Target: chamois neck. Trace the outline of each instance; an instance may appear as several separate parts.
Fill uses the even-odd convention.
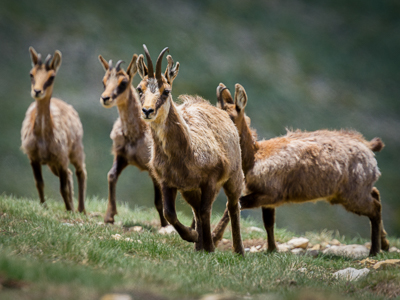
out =
[[[37,136],[50,137],[54,136],[53,135],[53,122],[50,109],[51,95],[39,100],[35,100],[36,106],[36,116],[34,124],[34,131]]]
[[[245,121],[243,121],[241,125],[238,129],[240,134],[240,142],[242,157],[242,167],[244,174],[245,174],[253,168],[255,159],[255,155],[258,150],[258,145],[257,141],[253,139],[253,136],[251,131],[249,127]]]
[[[144,133],[146,126],[145,122],[141,119],[141,106],[138,98],[134,94],[133,87],[130,87],[127,98],[126,97],[125,101],[121,101],[117,106],[119,114],[121,121],[122,129],[125,136],[131,139],[136,139]]]
[[[165,118],[160,122],[153,121],[151,124],[152,133],[156,150],[165,153],[169,157],[182,159],[183,157],[187,158],[191,158],[191,145],[189,128],[186,122],[177,108],[171,98],[167,100],[169,107],[168,111],[165,111]]]

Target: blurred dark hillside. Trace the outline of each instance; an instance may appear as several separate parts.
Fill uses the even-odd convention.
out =
[[[35,1],[22,0],[0,2],[0,85],[1,95],[0,124],[1,128],[0,151],[0,192],[38,198],[28,160],[20,150],[20,128],[26,110],[31,102],[29,72],[31,65],[28,49],[31,45],[44,56],[59,48],[63,55],[63,62],[55,82],[54,95],[72,104],[79,113],[85,130],[84,143],[87,156],[88,182],[88,196],[107,197],[107,173],[112,164],[110,131],[117,114],[116,109],[105,110],[99,103],[104,72],[97,58],[100,53],[107,59],[129,62],[133,53],[143,53],[142,44],[146,44],[152,56],[156,57],[164,46],[169,46],[170,53],[181,65],[180,72],[174,84],[173,95],[176,99],[180,93],[198,94],[216,103],[215,89],[221,81],[233,90],[235,83],[241,83],[246,89],[249,99],[247,111],[261,138],[271,138],[285,133],[285,127],[305,130],[350,128],[362,132],[366,138],[381,137],[387,146],[377,156],[382,175],[377,184],[382,196],[384,220],[389,234],[400,236],[400,17],[400,1],[363,1],[359,0],[317,1],[294,0],[284,1],[119,1]],[[324,203],[283,206],[277,210],[277,226],[300,232],[321,228],[338,229],[341,234],[369,236],[369,220]],[[121,175],[117,190],[118,199],[134,205],[153,206],[153,189],[147,174],[130,167]],[[44,170],[46,196],[60,199],[58,181],[48,170]],[[213,208],[221,211],[225,204],[225,197],[221,195]],[[260,217],[259,211],[241,213]],[[186,203],[178,207],[189,213]]]

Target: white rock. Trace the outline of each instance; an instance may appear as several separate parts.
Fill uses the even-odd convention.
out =
[[[304,238],[294,238],[287,242],[288,245],[292,245],[294,249],[295,248],[299,248],[306,249],[308,245],[309,241],[308,239]]]
[[[306,251],[304,249],[300,248],[294,248],[296,249],[292,249],[291,252],[291,253],[296,254],[302,254]]]
[[[126,294],[106,294],[101,297],[100,300],[132,300],[132,297],[130,295]]]
[[[323,253],[326,254],[342,255],[344,256],[356,258],[367,256],[368,256],[369,252],[368,248],[363,245],[353,244],[355,245],[349,245],[333,246],[324,250]]]
[[[75,225],[67,222],[66,223],[62,223],[62,225],[70,227]]]
[[[292,249],[293,248],[291,248],[286,244],[281,244],[277,245],[278,252],[286,252]]]
[[[253,232],[259,232],[264,233],[265,231],[261,228],[253,226],[252,226],[248,228],[248,231]]]
[[[246,252],[249,252],[250,250],[250,248],[244,248],[245,253]]]
[[[304,273],[308,270],[307,269],[303,267],[303,268],[298,269],[299,272]]]
[[[175,228],[171,225],[168,225],[168,226],[160,228],[158,232],[161,234],[171,234],[176,232]]]
[[[393,246],[394,247],[390,247],[389,250],[389,252],[395,252],[400,253],[400,250],[397,248]]]
[[[341,270],[334,273],[333,274],[336,278],[345,279],[349,281],[357,280],[367,275],[370,271],[368,268],[364,268],[359,270],[352,268],[348,268]]]
[[[114,234],[116,235],[112,235],[110,236],[116,240],[119,240],[123,237],[119,234]]]
[[[134,226],[130,228],[129,227],[129,231],[139,232],[143,231],[143,227],[141,226]]]

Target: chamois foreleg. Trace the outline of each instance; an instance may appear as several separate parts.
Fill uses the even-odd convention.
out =
[[[268,240],[268,251],[271,252],[275,250],[276,250],[276,246],[274,237],[274,233],[275,213],[275,209],[273,208],[264,208],[263,206],[262,210],[262,214],[264,226],[267,232]]]
[[[104,218],[104,222],[114,224],[114,217],[117,213],[116,200],[116,187],[117,181],[119,176],[123,170],[128,164],[127,159],[121,155],[117,155],[114,160],[113,166],[108,173],[109,192],[108,201],[108,205],[106,213]]]
[[[82,213],[86,213],[85,211],[85,207],[84,203],[85,199],[86,183],[87,174],[85,165],[86,164],[83,163],[79,164],[75,164],[75,173],[77,177],[78,185],[78,211]]]
[[[162,195],[163,199],[164,207],[164,215],[166,219],[177,231],[181,238],[189,242],[198,242],[198,233],[191,228],[184,225],[178,220],[176,212],[175,203],[176,198],[177,190],[176,188],[170,188],[165,186],[161,186]]]
[[[160,186],[156,180],[155,178],[151,177],[153,182],[154,190],[154,198],[155,206],[158,212],[160,218],[161,226],[164,227],[168,225],[168,223],[164,216],[163,211],[162,192],[161,194]]]
[[[215,250],[211,233],[211,216],[212,204],[216,196],[215,184],[211,182],[201,188],[201,193],[200,216],[202,225],[203,243],[203,248],[208,252],[214,252]]]
[[[214,229],[212,233],[212,235],[214,246],[217,246],[220,241],[222,240],[223,236],[223,234],[226,228],[230,221],[228,208],[226,208],[223,215],[221,219],[217,225]]]
[[[63,198],[66,208],[67,211],[74,211],[73,194],[72,172],[67,168],[60,167],[58,171],[59,178],[60,182],[60,192]]]
[[[192,207],[193,215],[193,219],[190,228],[196,231],[198,235],[197,243],[196,241],[195,243],[195,251],[204,250],[203,237],[202,221],[200,212],[201,202],[201,191],[199,190],[193,190],[191,191],[182,191],[182,195],[186,202]]]
[[[45,203],[44,192],[44,183],[42,175],[41,166],[41,165],[39,162],[35,161],[31,161],[31,165],[33,172],[35,180],[37,191],[38,189],[38,192],[41,204],[43,204]]]

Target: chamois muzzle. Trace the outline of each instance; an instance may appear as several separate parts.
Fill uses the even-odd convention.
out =
[[[101,104],[106,107],[110,105],[110,99],[112,99],[108,96],[101,96],[100,101]]]
[[[151,112],[152,114],[154,111],[154,109],[152,108],[147,108],[149,109],[143,108],[142,107],[142,111],[144,115],[144,119],[150,119]]]

